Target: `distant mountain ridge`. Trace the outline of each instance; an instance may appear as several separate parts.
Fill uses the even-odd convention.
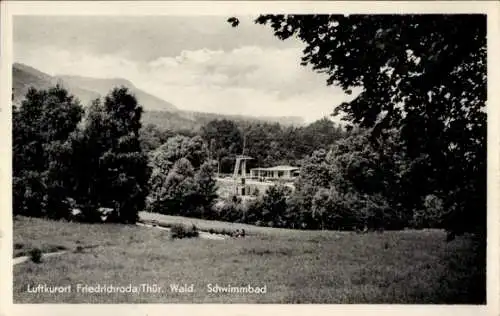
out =
[[[77,76],[63,75],[59,75],[55,77],[63,82],[66,87],[71,91],[77,88],[82,88],[86,90],[94,91],[102,96],[104,96],[115,87],[123,86],[129,89],[135,95],[139,102],[146,110],[169,111],[178,111],[177,107],[170,103],[135,87],[131,82],[125,79],[119,78],[106,79]]]
[[[106,79],[77,76],[63,75],[51,76],[25,64],[17,63],[13,63],[13,87],[14,99],[18,104],[23,99],[30,87],[34,87],[38,89],[47,89],[58,84],[66,88],[69,92],[77,97],[84,106],[88,105],[91,101],[104,96],[115,87],[124,86],[130,90],[136,97],[145,110],[168,111],[178,111],[178,109],[172,104],[135,87],[131,82],[125,79],[119,78]]]
[[[13,63],[13,89],[14,103],[19,104],[24,98],[30,87],[33,87],[37,89],[47,89],[56,85],[57,84],[66,85],[57,78],[44,73],[32,67],[19,63]],[[100,97],[100,94],[94,91],[75,86],[68,90],[80,100],[84,104],[89,104],[90,101]]]
[[[121,78],[95,78],[71,75],[63,75],[51,76],[38,70],[33,67],[20,63],[13,63],[13,95],[15,104],[19,104],[24,98],[29,88],[33,87],[37,89],[47,89],[59,84],[80,100],[81,104],[85,106],[89,105],[91,101],[104,96],[115,87],[124,86],[128,88],[136,97],[139,103],[145,111],[143,115],[143,125],[154,124],[162,128],[174,130],[185,129],[197,129],[211,120],[218,119],[226,119],[238,121],[261,122],[275,122],[284,125],[303,125],[304,121],[301,117],[285,116],[276,117],[262,116],[233,115],[180,110],[174,105],[160,98],[150,94],[138,88],[131,81]]]

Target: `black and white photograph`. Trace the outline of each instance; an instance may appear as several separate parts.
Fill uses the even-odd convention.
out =
[[[391,13],[353,13],[337,7],[331,12],[278,12],[239,13],[238,9],[217,14],[190,13],[180,14],[29,14],[12,15],[11,98],[1,114],[10,113],[11,155],[9,159],[11,208],[8,223],[12,228],[12,298],[14,304],[332,304],[487,305],[487,282],[488,192],[488,93],[488,16],[484,9],[466,13],[414,13],[395,10]],[[488,264],[488,274],[498,267]]]

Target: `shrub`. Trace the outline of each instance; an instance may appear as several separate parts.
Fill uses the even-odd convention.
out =
[[[245,223],[254,224],[261,219],[262,209],[263,209],[262,198],[257,198],[257,199],[249,201],[246,207],[245,217],[244,221]]]
[[[19,243],[14,243],[14,249],[17,250],[21,249],[25,246],[23,244]]]
[[[202,164],[199,170],[195,175],[196,191],[196,196],[198,199],[198,208],[196,208],[200,211],[195,214],[199,215],[203,215],[206,211],[210,210],[214,203],[217,197],[217,188],[216,181],[214,177],[214,172],[212,164],[213,163],[207,162]]]
[[[292,192],[290,188],[283,185],[276,185],[268,187],[262,199],[262,207],[261,220],[267,223],[268,226],[279,227],[285,227],[286,223],[284,222],[285,214],[287,210],[287,200],[290,196]]]
[[[424,198],[423,207],[425,208],[414,211],[412,221],[412,225],[416,228],[437,228],[442,226],[442,222],[444,214],[443,201],[438,197],[434,195],[428,195]]]
[[[234,222],[245,222],[246,206],[242,203],[241,198],[237,197],[233,197],[225,200],[220,203],[218,203],[216,209],[215,207],[215,212],[214,216],[218,219],[223,221]]]
[[[32,248],[34,249],[30,250],[29,255],[32,262],[37,263],[41,263],[42,255],[42,251],[38,248]]]
[[[171,226],[170,237],[173,239],[194,238],[199,236],[199,232],[197,227],[193,224],[190,228],[182,224],[175,224]]]

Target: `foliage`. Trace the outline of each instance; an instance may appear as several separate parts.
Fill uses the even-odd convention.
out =
[[[174,166],[168,172],[165,177],[160,169],[153,169],[154,183],[150,182],[151,188],[149,198],[149,210],[163,214],[178,215],[193,217],[200,217],[211,216],[210,211],[217,196],[216,191],[216,182],[213,176],[213,162],[206,162],[201,165],[198,171],[195,171],[189,160],[185,158],[181,158],[175,162]]]
[[[198,214],[201,218],[205,218],[205,212],[211,210],[214,203],[217,197],[217,186],[216,181],[214,177],[214,166],[212,162],[205,162],[200,168],[200,169],[195,175],[194,180],[198,189],[196,190],[198,209],[203,213]]]
[[[239,223],[247,222],[245,214],[245,207],[242,203],[242,199],[236,196],[231,197],[226,199],[222,199],[213,205],[211,214],[210,214],[209,218],[213,220],[221,220],[229,222],[241,222]]]
[[[296,182],[297,188],[299,190],[303,190],[305,186],[309,186],[313,188],[321,187],[325,188],[329,186],[332,180],[332,176],[330,168],[326,162],[326,151],[322,149],[314,151],[311,156],[304,159],[301,170],[300,175]]]
[[[297,148],[293,149],[299,154],[296,156],[304,157],[304,155],[310,155],[311,152],[322,149],[326,150],[337,141],[347,136],[347,134],[340,125],[335,124],[330,118],[325,117],[315,121],[305,127],[298,130],[299,134],[298,144],[296,144]]]
[[[193,225],[189,227],[183,224],[176,224],[171,226],[170,235],[171,239],[175,239],[192,238],[197,237],[199,236],[199,232],[196,226],[194,225]]]
[[[206,145],[200,136],[188,137],[178,135],[168,139],[168,141],[150,154],[150,164],[152,172],[149,182],[149,210],[155,211],[166,214],[181,214],[185,216],[205,216],[208,209],[209,211],[216,196],[216,183],[214,177],[214,161],[207,161],[208,154]]]
[[[425,197],[424,204],[422,209],[418,209],[414,212],[413,217],[413,226],[420,228],[424,227],[433,228],[440,228],[444,219],[445,211],[444,213],[443,203],[442,199],[434,195],[429,195]]]
[[[340,126],[336,126],[329,118],[323,118],[306,126],[296,127],[294,126],[284,127],[278,124],[263,123],[257,124],[250,124],[244,128],[244,132],[246,139],[246,153],[255,159],[249,163],[252,166],[268,167],[281,164],[290,165],[296,165],[300,164],[300,160],[308,156],[311,152],[322,148],[326,149],[337,140],[345,136]]]
[[[165,143],[152,152],[151,151],[150,160],[153,168],[160,168],[162,173],[166,174],[170,169],[179,159],[184,158],[188,160],[193,167],[193,168],[198,169],[208,156],[208,149],[206,144],[200,136],[188,137],[180,135],[176,135],[167,139]]]
[[[231,172],[234,162],[235,156],[242,153],[243,143],[243,137],[241,132],[237,125],[232,121],[224,119],[222,120],[214,120],[209,122],[201,128],[201,136],[210,147],[209,148],[211,157],[219,162],[220,166],[220,172],[225,173]]]
[[[211,149],[212,158],[219,161],[222,174],[231,172],[234,164],[234,157],[242,153],[243,141],[245,146],[245,154],[254,158],[248,162],[248,167],[268,167],[278,165],[299,165],[300,161],[316,149],[327,148],[337,140],[345,136],[345,132],[331,120],[327,118],[323,118],[305,126],[285,126],[278,123],[264,122],[217,120],[209,121],[201,130],[201,134]]]
[[[140,141],[143,152],[149,152],[156,149],[161,145],[165,143],[170,137],[174,136],[174,133],[168,130],[160,130],[155,124],[149,124],[140,128]]]
[[[401,170],[402,166],[406,166],[408,162],[401,157],[392,157],[388,159],[372,145],[366,133],[356,133],[333,144],[329,151],[321,150],[316,151],[308,158],[304,160],[300,175],[296,182],[297,189],[296,194],[297,198],[293,203],[296,207],[300,206],[306,210],[310,210],[310,214],[302,214],[304,223],[308,227],[327,229],[361,229],[365,226],[369,229],[400,229],[409,224],[413,209],[404,207],[397,189],[401,178],[405,176]],[[385,146],[392,146],[391,141],[387,140]]]
[[[455,232],[473,231],[485,235],[486,225],[486,114],[484,110],[486,99],[486,15],[263,15],[255,19],[257,23],[270,25],[278,39],[285,39],[296,36],[306,44],[301,64],[312,65],[316,71],[326,73],[329,77],[326,83],[341,86],[346,93],[352,93],[353,89],[361,89],[361,93],[350,102],[343,103],[335,110],[335,114],[343,113],[345,119],[356,125],[372,129],[372,139],[375,145],[386,130],[394,128],[400,133],[404,150],[410,158],[419,161],[411,166],[426,176],[419,188],[425,188],[428,195],[436,192],[443,197],[445,208],[451,210],[443,223],[446,228]]]
[[[61,201],[70,194],[68,187],[69,183],[68,172],[73,151],[67,140],[75,130],[82,117],[83,111],[78,101],[59,85],[46,91],[42,90],[30,89],[19,108],[13,106],[13,206],[14,214],[23,214],[31,216],[46,216],[54,218],[66,217],[69,213],[68,209]]]
[[[189,214],[192,210],[193,199],[196,191],[196,185],[194,181],[194,170],[189,160],[182,158],[176,162],[173,167],[168,173],[163,183],[151,192],[153,195],[151,208],[157,212],[164,214],[176,215],[179,214]]]
[[[285,215],[287,208],[287,198],[291,195],[291,191],[289,187],[282,185],[273,185],[268,188],[262,198],[262,211],[260,220],[270,224],[267,226],[276,227],[286,227]]]
[[[103,103],[97,98],[89,108],[84,127],[82,131],[72,139],[74,147],[78,154],[74,162],[75,166],[75,198],[81,206],[84,217],[90,221],[100,221],[99,207],[113,208],[114,212],[107,220],[133,224],[137,219],[137,213],[144,208],[147,191],[147,183],[150,172],[147,163],[147,157],[141,148],[139,138],[140,123],[142,107],[138,105],[136,98],[128,92],[127,88],[114,88],[105,98]]]
[[[37,248],[34,248],[30,250],[29,255],[31,261],[38,264],[42,262],[42,253],[41,249]]]

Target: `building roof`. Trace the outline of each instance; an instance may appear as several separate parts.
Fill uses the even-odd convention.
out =
[[[267,168],[253,168],[250,170],[268,171],[288,171],[299,170],[300,168],[287,165],[280,165],[282,166],[278,166]]]

